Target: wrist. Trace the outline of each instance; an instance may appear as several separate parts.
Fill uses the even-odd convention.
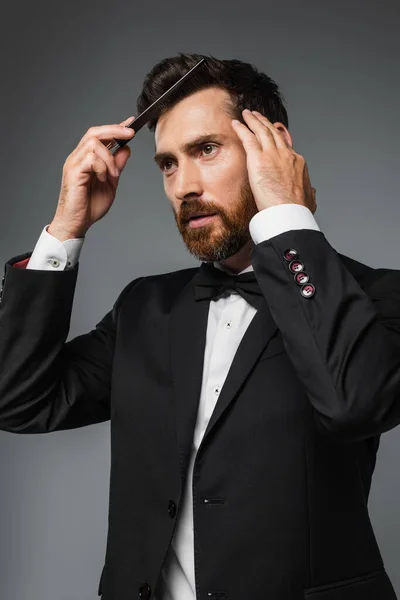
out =
[[[62,242],[71,239],[77,239],[85,237],[86,231],[80,230],[81,231],[75,230],[69,230],[65,228],[54,222],[52,222],[47,229],[48,233],[57,239]]]

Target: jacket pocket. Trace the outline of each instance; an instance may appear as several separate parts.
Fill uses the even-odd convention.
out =
[[[343,580],[330,584],[307,589],[304,592],[304,600],[398,600],[386,571],[383,569],[360,577]]]

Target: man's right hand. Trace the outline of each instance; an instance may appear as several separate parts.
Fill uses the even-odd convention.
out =
[[[130,128],[127,132],[123,126],[133,121],[134,117],[130,117],[119,124],[107,125],[89,128],[75,149],[67,158],[64,164],[61,188],[56,213],[48,229],[48,233],[62,241],[73,238],[84,237],[88,229],[96,222],[106,215],[111,207],[115,198],[119,177],[129,158],[131,151],[128,145],[123,146],[113,156],[106,146],[109,142],[118,139],[131,139],[134,135],[134,131]]]

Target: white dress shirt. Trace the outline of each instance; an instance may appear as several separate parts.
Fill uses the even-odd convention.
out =
[[[202,385],[187,478],[181,506],[177,516],[176,528],[164,563],[158,588],[153,600],[196,600],[194,561],[194,550],[192,490],[192,476],[196,454],[239,344],[257,310],[240,295],[233,291],[230,296],[211,301],[208,316]],[[259,211],[250,221],[249,229],[253,242],[257,244],[286,231],[297,229],[320,229],[311,211],[306,207],[296,204],[282,204]],[[78,261],[81,249],[85,238],[72,239],[61,242],[47,232],[48,224],[43,230],[26,268],[30,269],[61,270],[73,268]],[[251,265],[240,273],[254,270]],[[213,262],[216,267],[225,270],[219,263]]]

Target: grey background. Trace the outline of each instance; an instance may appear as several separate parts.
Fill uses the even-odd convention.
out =
[[[399,123],[399,2],[313,1],[248,2],[237,4],[174,2],[142,6],[133,3],[75,2],[64,3],[12,3],[2,18],[1,166],[2,172],[0,258],[2,265],[13,256],[32,250],[43,227],[50,222],[56,210],[63,162],[90,126],[118,122],[136,113],[135,104],[144,76],[158,60],[180,52],[197,52],[252,62],[276,80],[286,98],[295,150],[305,156],[319,204],[315,217],[330,243],[338,251],[374,267],[400,268],[398,245],[399,209]],[[109,468],[109,423],[67,432],[34,436],[0,433],[0,600],[94,600],[104,556],[107,526]],[[154,136],[145,128],[132,143],[132,155],[123,174],[114,205],[106,217],[88,232],[82,254],[69,339],[90,330],[111,307],[120,291],[132,278],[194,266],[197,262],[185,251],[162,187],[161,175],[152,161]],[[388,573],[400,594],[400,431],[394,430],[383,435],[370,501],[370,512]]]

